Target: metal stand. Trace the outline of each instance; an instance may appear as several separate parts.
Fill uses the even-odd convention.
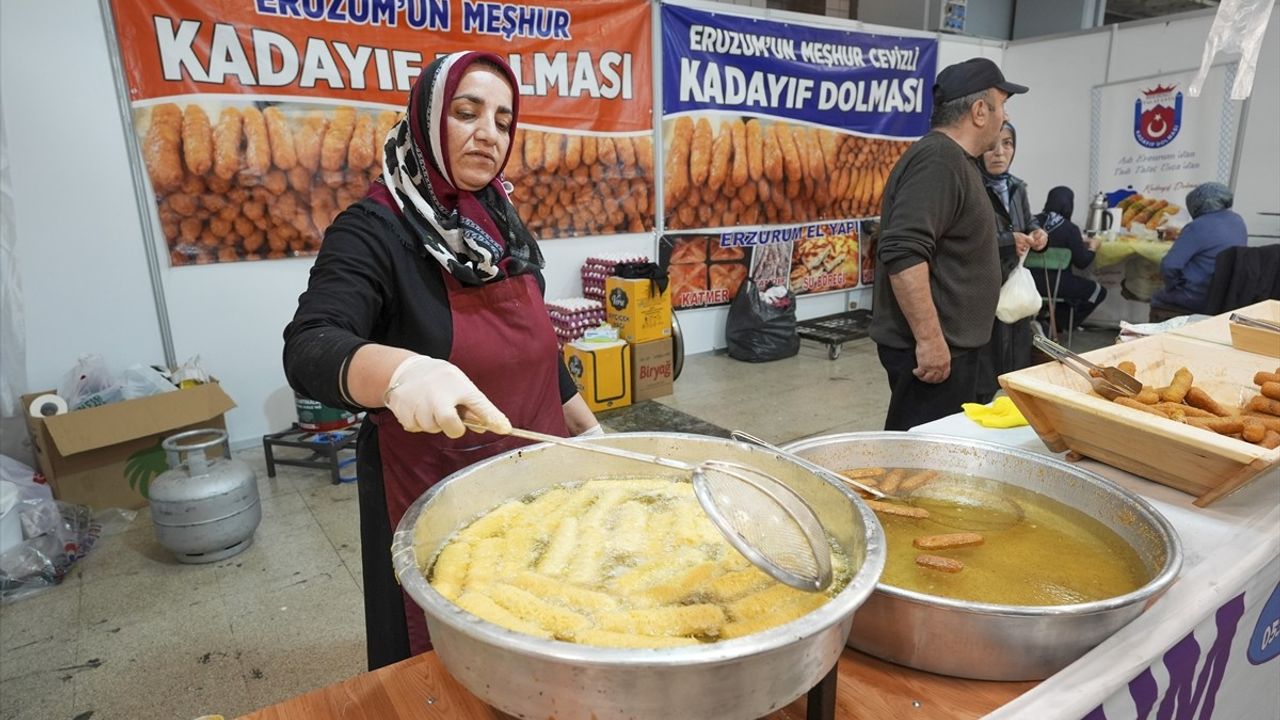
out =
[[[275,467],[277,464],[322,469],[328,469],[331,475],[332,484],[341,484],[339,452],[346,449],[356,450],[358,424],[340,430],[323,432],[302,429],[296,423],[289,429],[263,436],[263,446],[268,477],[276,477]],[[300,448],[312,451],[311,455],[302,459],[282,459],[274,457],[274,449],[278,447]]]
[[[837,662],[819,684],[815,686],[808,692],[806,704],[806,720],[834,720],[835,716],[838,678],[838,659]]]
[[[829,359],[834,361],[839,358],[844,342],[867,337],[871,318],[871,311],[859,309],[797,322],[797,333],[800,338],[827,343]]]

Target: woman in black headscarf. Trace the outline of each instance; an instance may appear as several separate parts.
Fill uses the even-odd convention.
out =
[[[1062,185],[1049,190],[1043,211],[1035,216],[1038,223],[1048,234],[1048,247],[1065,248],[1071,252],[1071,265],[1061,271],[1039,270],[1031,272],[1043,297],[1048,297],[1055,287],[1054,327],[1059,332],[1066,331],[1072,318],[1070,310],[1074,307],[1074,322],[1078,327],[1106,297],[1106,289],[1096,281],[1074,275],[1071,266],[1082,270],[1091,264],[1100,241],[1096,238],[1084,238],[1078,226],[1072,222],[1074,195],[1072,190]]]
[[[1008,172],[1016,150],[1016,129],[1007,121],[1002,128],[996,146],[977,159],[996,218],[1002,283],[1017,266],[1019,257],[1031,250],[1043,250],[1048,239],[1030,210],[1025,182]],[[1004,323],[995,318],[991,341],[981,356],[978,380],[978,398],[980,402],[988,403],[999,389],[997,377],[1001,374],[1029,366],[1032,334],[1032,318],[1025,318],[1014,323]]]
[[[599,427],[561,362],[552,326],[542,300],[542,254],[515,211],[500,173],[507,160],[519,110],[516,78],[503,59],[490,53],[465,52],[439,57],[425,68],[412,89],[404,118],[386,136],[383,172],[362,200],[343,211],[329,227],[294,318],[285,331],[284,364],[289,383],[297,392],[328,405],[369,413],[359,435],[358,474],[363,576],[369,668],[374,669],[431,648],[422,611],[403,594],[393,574],[390,552],[393,531],[410,504],[440,479],[466,466],[523,444],[504,433],[514,426],[561,436],[599,432]],[[495,432],[467,433],[462,417],[470,413]]]

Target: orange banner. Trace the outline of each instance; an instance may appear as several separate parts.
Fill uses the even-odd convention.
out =
[[[419,70],[439,54],[472,49],[488,50],[507,57],[520,82],[522,124],[594,132],[632,132],[652,129],[651,14],[647,0],[539,0],[537,6],[472,0],[111,0],[130,98],[134,102],[188,94],[242,94],[310,100],[316,98],[402,107]]]
[[[644,0],[552,0],[533,6],[460,0],[112,0],[112,11],[141,154],[173,265],[291,257],[315,253],[332,218],[363,196],[370,182],[382,173],[383,142],[422,67],[438,54],[467,49],[488,50],[507,57],[519,80],[520,123],[504,175],[514,184],[513,201],[530,230],[543,239],[647,231],[654,226],[650,4]]]

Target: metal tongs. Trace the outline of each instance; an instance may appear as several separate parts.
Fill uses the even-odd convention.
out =
[[[1242,315],[1232,312],[1229,316],[1229,322],[1275,332],[1280,332],[1280,323]]]
[[[1036,347],[1087,379],[1098,394],[1110,400],[1120,396],[1133,397],[1140,393],[1143,386],[1139,380],[1115,367],[1097,365],[1064,347],[1040,335],[1035,335],[1032,342]]]

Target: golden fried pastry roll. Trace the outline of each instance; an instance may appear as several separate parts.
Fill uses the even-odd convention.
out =
[[[902,481],[899,487],[899,491],[905,493],[909,493],[923,486],[937,477],[937,472],[932,470],[924,470],[908,477]]]
[[[763,175],[763,130],[759,119],[752,118],[746,123],[745,134],[745,141],[749,174],[749,178],[754,181],[759,180]]]
[[[874,500],[865,500],[864,502],[874,511],[879,513],[919,519],[926,519],[930,517],[929,512],[923,508],[919,508],[907,505],[902,505]]]
[[[582,160],[582,136],[574,134],[567,136],[565,144],[563,162],[564,168],[568,171],[572,171],[579,167]]]
[[[646,176],[652,176],[653,172],[654,158],[652,143],[652,139],[648,136],[634,137],[633,142],[637,165]]]
[[[523,146],[525,167],[531,171],[541,168],[545,157],[545,138],[543,132],[535,130],[525,130]]]
[[[1259,395],[1252,398],[1247,406],[1248,410],[1275,416],[1280,416],[1280,400],[1273,399]]]
[[[1153,405],[1149,405],[1129,397],[1121,396],[1114,399],[1116,404],[1138,410],[1161,417],[1167,417],[1167,414],[1157,409],[1155,409]]]
[[[298,128],[298,133],[293,138],[293,147],[297,152],[298,162],[303,168],[314,171],[320,168],[320,147],[324,140],[325,132],[329,125],[329,120],[319,113],[308,113],[306,118],[302,118],[302,126]]]
[[[599,162],[606,166],[612,166],[617,164],[618,158],[615,142],[613,138],[609,136],[602,136],[597,139]]]
[[[366,169],[373,164],[375,153],[375,131],[373,117],[366,113],[360,113],[357,117],[347,152],[347,164],[349,169],[358,171]]]
[[[320,150],[320,167],[325,170],[334,171],[341,170],[346,160],[351,139],[356,125],[357,115],[355,109],[349,106],[339,106],[333,110],[329,124],[323,135]]]
[[[693,131],[693,120],[688,116],[680,116],[674,120],[668,155],[664,166],[666,188],[665,205],[670,209],[683,199],[689,187],[689,160]],[[689,228],[693,219],[693,208],[688,209],[690,223],[683,226]],[[682,206],[680,212],[685,211]]]
[[[1260,384],[1260,393],[1265,397],[1274,400],[1280,400],[1280,382],[1274,381],[1267,381]]]
[[[1280,383],[1280,372],[1274,373],[1264,371],[1260,371],[1255,374],[1253,381],[1254,384],[1261,386],[1269,382],[1273,382]]]
[[[263,115],[256,107],[250,106],[244,109],[242,113],[243,130],[245,137],[245,168],[256,176],[262,176],[270,169],[272,160],[266,125]]]
[[[731,166],[729,179],[731,187],[736,189],[745,185],[750,177],[748,153],[747,149],[746,128],[741,119],[735,117],[729,121],[729,129],[732,143]]]
[[[1175,373],[1173,379],[1167,389],[1161,394],[1163,401],[1177,403],[1181,403],[1192,386],[1193,380],[1193,375],[1187,368],[1181,367]]]
[[[913,546],[918,549],[925,550],[934,550],[976,546],[984,543],[984,538],[981,534],[973,532],[960,532],[918,537],[913,540]]]
[[[1186,417],[1212,418],[1218,416],[1211,412],[1194,406],[1175,403],[1160,402],[1153,405],[1154,408],[1167,414],[1170,414],[1176,411]]]
[[[213,132],[214,142],[214,173],[219,179],[230,181],[240,169],[242,129],[243,122],[241,113],[237,108],[229,107],[223,109]]]
[[[1131,376],[1136,376],[1136,363],[1126,360],[1116,364],[1116,368]]]
[[[165,103],[152,108],[150,124],[143,143],[144,162],[153,186],[159,192],[169,192],[180,187],[184,174],[181,157],[183,113],[176,104]]]
[[[896,494],[900,489],[900,485],[907,475],[906,471],[900,468],[893,468],[880,483],[881,490],[887,494]],[[814,262],[810,267],[814,269],[819,266],[824,256],[819,254]]]
[[[778,123],[772,123],[764,129],[763,144],[763,174],[771,183],[779,183],[783,180],[784,162],[778,135]]]
[[[867,467],[863,468],[856,468],[843,470],[838,473],[852,479],[859,479],[876,478],[886,474],[886,469],[879,467]]]
[[[288,171],[295,167],[297,163],[297,158],[292,130],[283,113],[276,106],[271,106],[262,111],[262,115],[265,122],[271,153],[271,159],[275,166],[281,170]]]
[[[562,155],[562,145],[564,141],[563,136],[557,133],[546,133],[543,139],[543,160],[541,165],[545,172],[554,174],[558,172],[560,168]]]
[[[1243,419],[1239,417],[1221,418],[1216,417],[1210,418],[1198,418],[1195,417],[1187,419],[1187,424],[1197,427],[1211,430],[1219,434],[1228,435],[1240,433],[1243,431]]]
[[[956,573],[962,571],[965,566],[963,562],[956,559],[926,554],[922,554],[917,556],[915,561],[918,566],[929,569],[950,573]]]
[[[728,177],[732,148],[732,133],[727,123],[721,123],[719,132],[715,137],[712,143],[710,161],[708,166],[707,187],[712,190],[719,190],[725,183]]]
[[[710,169],[712,154],[712,127],[709,119],[705,117],[699,117],[695,125],[691,143],[690,156],[690,179],[693,184],[700,187],[707,181]]]
[[[598,159],[598,144],[596,135],[584,135],[582,138],[582,164],[587,166],[594,165]]]
[[[212,126],[206,112],[198,105],[190,104],[185,107],[182,118],[182,149],[187,169],[191,173],[197,176],[205,174],[212,168],[213,156]]]
[[[1184,399],[1187,405],[1205,411],[1214,415],[1224,417],[1233,414],[1217,402],[1202,389],[1197,387],[1192,387],[1188,391]]]
[[[1243,440],[1253,443],[1260,443],[1265,437],[1268,429],[1259,419],[1252,417],[1243,417],[1242,424],[1241,436]]]

